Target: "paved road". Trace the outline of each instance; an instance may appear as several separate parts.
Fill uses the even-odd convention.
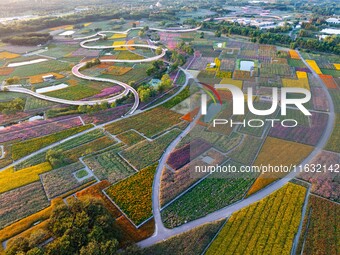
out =
[[[292,179],[296,177],[298,173],[294,172],[289,173],[286,177],[275,182],[256,193],[245,199],[236,203],[221,209],[196,220],[190,222],[173,229],[169,229],[165,228],[161,218],[159,198],[161,175],[161,170],[165,163],[167,157],[180,140],[179,136],[164,153],[157,169],[153,186],[152,203],[154,217],[156,226],[154,235],[138,243],[142,247],[147,247],[171,237],[185,232],[204,224],[225,218],[237,211],[266,197],[282,187]],[[331,97],[325,85],[318,75],[315,73],[298,52],[302,60],[311,71],[313,75],[317,78],[326,94],[326,98],[329,102],[329,116],[326,127],[322,136],[312,152],[308,157],[303,160],[301,166],[310,163],[313,158],[322,151],[328,140],[333,130],[335,122],[335,118],[334,105]],[[187,133],[187,129],[183,131],[183,136]],[[192,128],[190,125],[188,129]]]

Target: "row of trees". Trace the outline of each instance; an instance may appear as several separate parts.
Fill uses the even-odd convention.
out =
[[[25,34],[9,37],[2,39],[2,42],[7,43],[9,43],[15,45],[35,45],[44,44],[53,39],[53,35],[52,37],[49,33],[25,33]]]
[[[340,54],[340,38],[336,36],[328,37],[327,40],[320,41],[316,38],[312,38],[308,39],[302,38],[293,39],[287,34],[281,34],[288,31],[290,29],[287,27],[277,28],[274,30],[261,30],[258,28],[250,26],[244,26],[237,24],[224,22],[219,24],[212,22],[203,22],[203,28],[214,30],[223,34],[229,35],[233,34],[245,36],[250,37],[252,42],[258,42],[262,44],[278,44],[287,46],[293,48],[301,48],[309,50],[314,50],[322,52],[327,52],[335,54]]]

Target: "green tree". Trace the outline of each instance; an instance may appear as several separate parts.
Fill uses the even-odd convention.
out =
[[[161,93],[162,92],[172,87],[173,82],[172,81],[169,75],[168,74],[164,74],[161,79],[161,81],[158,87],[158,89]]]

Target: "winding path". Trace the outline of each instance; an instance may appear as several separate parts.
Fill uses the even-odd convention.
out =
[[[72,69],[72,74],[78,78],[93,81],[106,82],[118,85],[124,88],[124,92],[109,98],[98,100],[93,100],[89,101],[83,100],[69,100],[47,96],[25,88],[20,85],[3,86],[5,84],[0,85],[0,90],[5,90],[13,92],[28,94],[37,98],[53,102],[70,105],[93,105],[100,104],[105,102],[112,103],[121,98],[128,95],[130,91],[134,96],[135,99],[132,108],[125,115],[133,114],[137,110],[140,101],[137,91],[129,85],[123,82],[116,80],[105,78],[101,78],[84,75],[79,71],[86,65],[86,61],[75,65]],[[139,30],[143,27],[138,27],[136,28],[132,28],[125,31],[102,31],[86,37],[74,38],[74,40],[81,40],[80,46],[86,49],[112,49],[126,47],[133,47],[146,48],[154,50],[158,49],[160,47],[146,44],[126,44],[122,45],[100,46],[88,46],[85,44],[98,41],[106,37],[106,33],[127,34],[133,30]],[[101,62],[106,63],[112,62],[127,63],[134,63],[151,62],[162,58],[165,56],[167,49],[162,48],[161,54],[148,58],[136,60],[105,59],[100,59]],[[195,31],[200,29],[202,26],[190,29],[169,29],[149,28],[149,30],[172,33],[182,33]]]

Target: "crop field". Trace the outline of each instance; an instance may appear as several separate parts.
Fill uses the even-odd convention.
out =
[[[230,158],[235,161],[241,163],[248,165],[250,165],[255,159],[255,157],[261,146],[262,142],[262,140],[258,138],[248,135],[247,135],[239,146],[229,154]]]
[[[255,77],[251,76],[251,72],[247,71],[235,70],[233,74],[233,79],[238,80],[244,80],[242,81],[249,80],[254,80],[254,78]]]
[[[54,72],[50,72],[50,73],[41,74],[32,76],[29,76],[28,79],[29,79],[31,84],[35,84],[44,82],[43,78],[41,77],[48,75],[53,75],[55,79],[60,79],[64,78],[64,76],[60,74]]]
[[[334,78],[339,77],[340,77],[340,70],[328,69],[321,69],[322,73],[324,74],[333,76]]]
[[[76,163],[64,167],[53,170],[47,173],[42,174],[40,177],[46,193],[47,197],[50,199],[54,198],[75,189],[90,181],[95,178],[87,178],[83,181],[79,183],[74,174],[76,172],[84,168],[84,166],[80,163]]]
[[[26,101],[25,107],[25,111],[27,111],[39,109],[45,109],[55,105],[55,103],[44,100],[39,99],[34,97],[28,97]]]
[[[194,58],[193,62],[188,67],[188,69],[197,70],[204,70],[206,68],[207,64],[215,62],[213,57],[200,57],[198,58]]]
[[[330,150],[331,151],[340,153],[340,113],[337,113],[336,115],[336,119],[333,131],[331,136],[329,139],[327,144],[325,148],[326,150]]]
[[[299,178],[300,178],[311,183],[311,192],[318,195],[337,202],[340,202],[340,199],[338,191],[340,188],[340,183],[338,179],[337,173],[331,171],[332,169],[335,170],[335,164],[340,163],[340,155],[336,153],[325,151],[321,151],[317,156],[316,155],[310,163],[315,165],[320,164],[321,166],[325,166],[328,171],[316,173],[311,171],[309,172],[304,172],[299,174]]]
[[[56,60],[49,60],[49,61],[28,65],[16,67],[14,71],[11,73],[11,77],[17,76],[20,77],[26,77],[30,76],[39,75],[42,73],[58,72],[63,71],[67,71],[71,70],[72,65],[71,67],[70,63],[61,62]]]
[[[145,138],[135,131],[134,130],[130,130],[128,131],[127,131],[118,135],[117,134],[117,138],[127,145],[130,146],[135,144],[141,141],[145,140]]]
[[[264,64],[261,64],[260,72],[260,76],[263,77],[268,77],[268,78],[277,76],[286,77],[291,77],[292,75],[292,71],[290,66],[289,65],[281,64],[274,64],[270,63],[266,64],[262,63]]]
[[[265,166],[277,166],[281,165],[284,166],[297,165],[313,151],[313,147],[306,145],[301,144],[270,137],[267,138],[254,164],[258,166],[262,165]],[[253,185],[248,192],[248,195],[255,193],[279,178],[283,177],[286,173],[282,172],[278,173],[271,173],[263,173],[258,177]]]
[[[79,47],[78,45],[60,44],[55,44],[53,45],[49,45],[48,50],[48,51],[41,53],[45,56],[47,56],[59,59],[60,58],[71,55],[71,53],[78,49]]]
[[[122,51],[118,54],[117,59],[122,60],[137,60],[144,59],[144,57],[129,51]],[[115,50],[117,50],[116,48]]]
[[[220,173],[210,175],[168,206],[162,211],[162,215],[163,221],[166,227],[173,228],[182,224],[204,216],[208,214],[240,200],[244,196],[248,189],[252,184],[256,177],[247,174],[243,175],[235,175],[235,177],[228,176],[227,178],[223,178]],[[225,164],[240,167],[240,165],[233,162],[229,162]]]
[[[102,111],[92,114],[88,114],[82,117],[85,123],[101,124],[117,119],[123,115],[125,115],[130,109],[131,108],[130,105],[120,105],[122,106],[117,106],[114,108],[112,108]]]
[[[322,80],[326,86],[327,88],[332,89],[336,89],[338,88],[337,84],[333,78],[333,76],[329,75],[321,74],[319,75]]]
[[[175,125],[179,124],[181,121],[180,119],[182,115],[167,109],[163,107],[158,107],[151,110],[123,120],[114,123],[106,126],[105,129],[109,132],[113,134],[119,134],[132,129],[136,130],[146,136],[150,137],[154,136],[159,133],[168,129]]]
[[[203,254],[205,247],[211,242],[218,230],[221,226],[221,222],[216,222],[212,223],[209,223],[173,237],[149,247],[142,250],[147,254],[157,255],[172,254],[181,254],[190,255]]]
[[[287,127],[283,127],[281,124],[275,123],[273,128],[271,128],[269,135],[278,138],[282,139],[301,143],[314,146],[317,144],[323,133],[327,123],[328,115],[323,113],[313,112],[309,120],[310,124],[306,126],[304,125],[303,121],[299,122],[299,118],[301,120],[305,119],[305,117],[297,111],[293,111],[299,115],[295,115],[297,114],[291,115],[296,117],[299,124],[298,126],[289,128]],[[300,115],[300,117],[297,116]]]
[[[34,182],[39,180],[39,174],[41,174],[50,171],[52,168],[50,164],[48,162],[44,162],[44,163],[34,166],[23,169],[19,171],[14,171],[13,167],[5,169],[4,171],[0,172],[0,193],[3,193],[8,191]],[[11,182],[7,181],[11,179]]]
[[[0,202],[1,206],[0,215],[0,229],[13,222],[35,213],[39,211],[44,208],[50,206],[42,186],[40,182],[34,182],[34,183],[9,191],[0,195]]]
[[[305,255],[310,254],[339,254],[339,249],[340,235],[339,237],[340,222],[337,218],[340,212],[340,208],[339,204],[334,203],[330,201],[311,195],[309,199],[306,215],[304,219],[304,223],[300,237],[297,253]]]
[[[340,70],[340,64],[334,64],[336,63],[333,64],[336,70]]]
[[[298,59],[288,59],[288,62],[289,66],[295,67],[304,68],[306,67],[303,62],[302,60]]]
[[[144,141],[137,144],[125,150],[120,154],[137,169],[142,169],[154,163],[159,160],[164,151],[172,141],[174,139],[182,132],[178,129],[174,129],[160,136],[156,139],[152,141]]]
[[[211,71],[203,70],[198,74],[197,78],[200,82],[210,84],[210,85],[219,84],[222,79],[217,77],[216,76],[216,71]]]
[[[300,57],[298,53],[294,50],[289,50],[289,54],[291,59],[300,59]]]
[[[105,78],[114,79],[127,83],[129,83],[129,81],[136,81],[136,82],[144,79],[148,77],[145,71],[147,69],[151,66],[150,65],[149,63],[144,63],[140,64],[136,64],[133,69],[123,75],[117,75],[119,76],[102,74],[100,77]]]
[[[283,78],[282,81],[283,87],[289,87],[300,88],[304,88],[310,90],[310,88],[309,84],[308,79],[304,78],[295,80],[296,79],[289,79]]]
[[[306,192],[306,188],[293,184],[288,184],[262,200],[243,209],[235,213],[228,219],[227,223],[222,229],[207,251],[206,255],[229,254],[248,254],[252,253],[261,254],[290,254],[296,232],[297,233],[302,213],[302,208]]]
[[[118,76],[124,75],[133,69],[130,67],[111,66],[109,67],[105,70],[104,69],[103,74],[108,74]]]
[[[152,209],[151,198],[152,186],[155,170],[158,165],[153,165],[143,169],[137,173],[128,178],[109,187],[106,191],[107,194],[120,208],[137,226],[152,216]]]
[[[228,84],[236,86],[241,89],[243,88],[243,81],[241,80],[237,80],[229,78],[223,78],[220,83],[221,84]]]
[[[72,135],[79,133],[86,130],[87,129],[91,128],[91,125],[85,125],[87,126],[82,126],[69,129],[55,133],[50,135],[39,137],[24,141],[16,143],[12,145],[12,158],[15,160],[19,159],[31,153],[49,145],[61,140]]]
[[[16,69],[9,67],[3,67],[1,68],[0,66],[0,75],[3,76],[8,76]]]
[[[268,125],[264,125],[261,127],[251,127],[247,126],[245,127],[241,125],[240,124],[239,131],[240,132],[245,134],[252,135],[258,137],[262,137],[263,134],[265,130],[269,128],[269,126]],[[248,111],[245,117],[246,122],[253,119],[258,119],[263,120],[264,124],[266,119],[272,119],[276,117],[277,113],[277,111],[276,110],[273,114],[266,116],[259,116],[254,114],[249,111]],[[258,110],[265,110],[270,109],[271,106],[272,105],[264,102],[255,102],[254,104],[254,108]]]
[[[102,180],[106,179],[113,183],[114,183],[129,176],[136,171],[117,154],[120,148],[113,148],[102,153],[97,154],[84,158],[84,161],[87,165],[95,174],[98,178]]]
[[[214,145],[217,149],[225,153],[234,148],[239,144],[240,144],[243,138],[243,135],[239,133],[235,132],[234,132],[227,136],[222,136]]]
[[[100,93],[101,90],[92,86],[89,86],[85,84],[77,84],[79,85],[72,86],[72,85],[68,87],[61,90],[52,91],[44,94],[44,95],[68,100],[78,100],[87,98],[95,95],[99,93]]]

